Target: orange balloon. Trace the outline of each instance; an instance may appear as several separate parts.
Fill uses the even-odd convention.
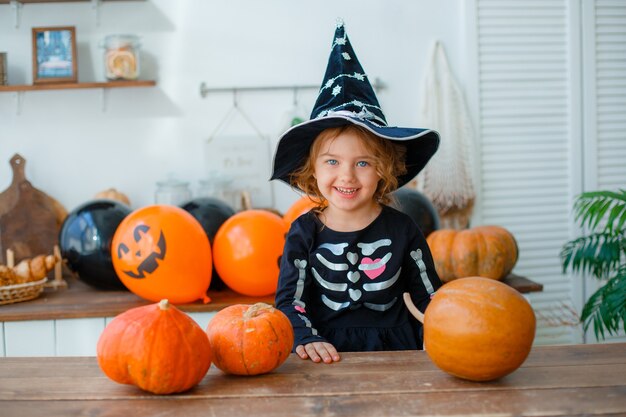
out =
[[[216,270],[226,285],[234,291],[244,295],[253,296],[263,296],[273,294],[276,290],[279,272],[279,259],[283,251],[288,226],[280,216],[265,210],[248,210],[237,213],[224,222],[214,237],[213,246],[213,257]]]
[[[305,195],[292,204],[289,209],[285,212],[283,216],[283,220],[289,225],[296,219],[301,215],[309,211],[317,206],[316,203],[311,200]]]
[[[205,302],[209,301],[206,292],[211,282],[212,266],[212,257],[209,239],[199,222],[190,214],[181,208],[167,205],[154,205],[137,209],[121,221],[113,237],[111,247],[113,266],[122,283],[132,292],[145,299],[157,302],[164,298],[175,304],[189,303],[201,299]]]

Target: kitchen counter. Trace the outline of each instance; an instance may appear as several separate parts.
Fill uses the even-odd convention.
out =
[[[46,288],[43,294],[38,298],[30,301],[4,305],[0,306],[0,322],[81,318],[100,317],[111,317],[134,307],[151,303],[128,291],[106,291],[96,289],[77,279],[67,277],[68,288]],[[185,312],[216,312],[227,306],[235,304],[252,304],[256,302],[262,302],[273,304],[274,295],[259,297],[251,297],[238,294],[229,289],[218,291],[209,291],[208,295],[211,299],[210,303],[204,304],[200,301],[178,306]],[[503,282],[523,293],[539,291],[543,290],[543,285],[533,282],[527,278],[512,274],[505,278]]]
[[[72,277],[67,277],[68,288],[48,288],[36,299],[28,301],[0,306],[0,357],[91,356],[95,355],[95,347],[101,333],[112,318],[128,309],[152,303],[128,291],[106,291],[96,289]],[[225,307],[235,304],[253,304],[260,301],[273,305],[274,295],[255,297],[244,296],[227,289],[219,291],[208,291],[211,302],[205,304],[200,301],[176,306],[188,314],[204,329],[216,313]],[[523,277],[509,276],[503,281],[522,292],[541,291],[542,286]]]

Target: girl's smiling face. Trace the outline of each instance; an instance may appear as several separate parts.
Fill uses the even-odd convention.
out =
[[[375,166],[375,159],[364,145],[363,140],[353,131],[346,131],[333,138],[327,138],[322,144],[320,152],[315,160],[314,170],[318,188],[329,204],[328,214],[337,210],[343,214],[367,215],[373,210],[378,210],[378,204],[373,197],[376,191],[380,178]]]

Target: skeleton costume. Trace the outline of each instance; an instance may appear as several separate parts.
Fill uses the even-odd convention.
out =
[[[391,207],[384,206],[380,215],[364,229],[352,232],[336,232],[324,226],[313,212],[309,212],[294,221],[287,237],[280,268],[280,275],[275,305],[288,316],[294,328],[295,346],[318,341],[329,341],[340,351],[402,350],[421,348],[420,324],[408,312],[402,300],[402,293],[408,291],[417,307],[422,311],[426,308],[431,296],[441,283],[435,272],[433,262],[424,237],[412,219]]]
[[[314,212],[306,213],[294,221],[287,236],[281,263],[275,306],[288,316],[294,328],[296,346],[317,341],[327,341],[340,351],[402,350],[421,348],[421,325],[409,313],[402,300],[402,294],[407,291],[422,312],[441,283],[435,271],[431,255],[422,232],[410,217],[388,206],[383,206],[380,215],[364,229],[351,232],[337,232],[322,224]],[[310,119],[287,130],[279,140],[274,157],[272,178],[290,184],[290,175],[306,161],[313,141],[325,129],[352,124],[357,125],[384,139],[393,141],[406,148],[405,164],[407,172],[397,178],[399,188],[413,179],[438,149],[439,133],[429,129],[388,126],[373,89],[353,50],[342,22],[338,22],[324,79]]]

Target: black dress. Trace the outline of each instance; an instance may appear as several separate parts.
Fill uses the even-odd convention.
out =
[[[408,291],[417,307],[424,312],[433,293],[441,286],[424,236],[410,216],[384,205],[380,215],[364,229],[352,232],[338,232],[325,227],[313,212],[308,212],[294,221],[288,234],[280,264],[280,273],[276,297],[276,307],[288,316],[293,326],[295,335],[294,347],[317,341],[327,341],[340,351],[365,351],[422,349],[421,324],[410,315],[402,299],[402,294]]]

